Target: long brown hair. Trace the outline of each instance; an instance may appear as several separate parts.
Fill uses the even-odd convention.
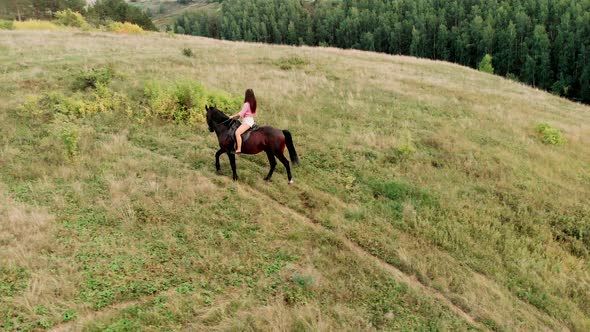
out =
[[[256,112],[256,107],[257,109],[256,100],[254,93],[252,89],[247,89],[245,93],[245,98],[244,102],[248,102],[250,106],[251,111],[254,115]]]

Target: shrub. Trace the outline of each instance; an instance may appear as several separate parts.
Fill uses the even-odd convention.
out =
[[[193,49],[187,48],[183,48],[182,53],[184,56],[189,57],[193,57],[194,55],[193,51],[191,50]]]
[[[83,102],[74,98],[70,98],[58,92],[50,92],[45,94],[36,100],[32,100],[24,104],[21,108],[21,114],[29,114],[36,117],[41,117],[50,119],[59,114],[68,117],[76,117],[80,115],[83,106]]]
[[[478,66],[479,70],[484,72],[492,74],[494,73],[494,69],[492,65],[492,57],[490,54],[486,54],[482,59]]]
[[[565,139],[562,136],[561,132],[557,129],[552,127],[546,123],[540,123],[536,125],[536,130],[539,138],[543,143],[553,145],[559,145],[565,143]]]
[[[180,123],[192,125],[196,125],[205,121],[205,115],[204,113],[205,105],[214,105],[221,109],[238,109],[240,105],[240,99],[232,97],[224,93],[215,91],[207,91],[200,83],[192,81],[181,81],[171,84],[164,84],[153,82],[147,83],[144,89],[144,93],[148,101],[148,106],[144,113],[144,117],[154,116],[166,120],[170,120]]]
[[[137,34],[144,33],[144,30],[139,26],[135,24],[127,22],[122,23],[120,22],[113,22],[109,24],[108,23],[107,30],[111,32],[120,33]]]
[[[28,116],[39,119],[45,122],[49,122],[56,118],[63,117],[69,119],[78,118],[86,115],[111,111],[127,111],[129,107],[129,100],[125,95],[115,92],[103,85],[99,84],[96,89],[89,94],[75,94],[70,97],[58,92],[45,93],[42,97],[29,99],[19,109],[19,114],[23,116]]]
[[[0,30],[12,30],[15,28],[14,25],[13,21],[7,20],[0,20]]]
[[[27,21],[15,21],[14,24],[14,28],[17,30],[58,30],[61,28],[60,27],[53,23],[48,21],[36,20],[29,20]]]
[[[108,66],[97,67],[92,69],[81,72],[76,75],[73,85],[73,88],[77,90],[84,90],[89,88],[94,89],[99,85],[107,85],[112,79],[115,75],[114,70],[112,66],[108,65]]]
[[[87,26],[88,24],[83,16],[79,12],[75,12],[68,8],[62,11],[58,11],[56,14],[56,18],[54,22],[59,25],[75,27],[79,27],[79,28]]]

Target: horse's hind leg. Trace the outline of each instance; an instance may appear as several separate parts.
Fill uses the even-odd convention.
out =
[[[279,153],[278,152],[277,157],[282,163],[285,167],[287,171],[288,178],[289,184],[293,183],[291,173],[289,162],[285,156],[284,157],[283,153]]]
[[[228,153],[228,158],[229,156],[230,164],[232,169],[233,177],[233,181],[238,180],[238,176],[236,170],[235,155],[230,153]]]
[[[215,156],[216,160],[215,159],[216,163],[215,165],[216,167],[216,171],[219,172],[220,170],[220,163],[219,159],[220,157],[224,152],[224,150],[222,149],[220,149],[216,152]]]
[[[277,163],[276,162],[275,155],[268,151],[266,152],[270,165],[270,170],[268,174],[265,178],[265,181],[270,181],[274,171]]]

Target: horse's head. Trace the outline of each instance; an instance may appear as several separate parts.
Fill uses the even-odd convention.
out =
[[[210,133],[214,131],[214,126],[212,117],[213,107],[208,107],[210,106],[206,105],[206,119]]]
[[[221,124],[230,120],[230,118],[221,111],[214,106],[210,107],[206,105],[206,118],[209,129],[212,133],[215,129],[215,127]]]

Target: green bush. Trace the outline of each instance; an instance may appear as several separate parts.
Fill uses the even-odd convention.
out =
[[[490,54],[486,54],[482,59],[478,66],[479,70],[484,72],[492,74],[494,73],[494,69],[492,65],[492,57]]]
[[[89,26],[85,19],[80,13],[72,11],[71,9],[64,9],[66,10],[56,12],[56,19],[53,21],[57,24],[65,26],[80,27],[78,28]]]
[[[536,125],[536,130],[539,138],[543,143],[553,145],[560,145],[566,142],[562,136],[561,132],[557,129],[552,127],[546,123],[540,123]]]
[[[11,30],[15,29],[13,21],[9,20],[0,20],[0,30]]]
[[[164,84],[153,82],[147,83],[144,89],[144,93],[148,101],[148,108],[144,117],[152,115],[165,120],[170,120],[180,123],[192,125],[196,125],[205,121],[205,105],[214,105],[221,109],[226,109],[237,110],[240,105],[240,100],[223,93],[214,91],[207,91],[200,83],[192,81],[182,81],[171,84]]]
[[[114,70],[111,66],[102,66],[81,72],[77,74],[74,80],[73,87],[76,90],[84,90],[89,88],[94,89],[99,85],[106,86],[112,80],[115,75]]]

